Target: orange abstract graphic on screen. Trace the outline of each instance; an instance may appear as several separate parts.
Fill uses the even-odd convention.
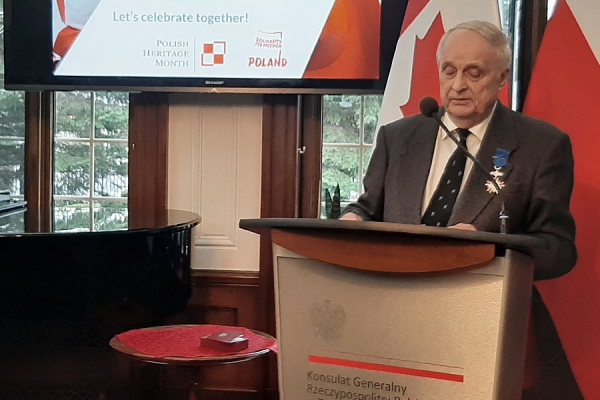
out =
[[[203,47],[203,51],[201,57],[201,66],[207,66],[224,65],[225,60],[226,48],[226,42],[222,41],[217,41],[210,43],[204,43]]]
[[[85,26],[101,0],[56,0],[56,4],[59,12],[61,21],[65,26],[58,34],[54,42],[53,53],[54,61],[58,62],[65,56],[76,40],[80,32]]]
[[[332,78],[349,79],[379,79],[380,65],[380,18],[381,6],[379,0],[336,0],[332,10],[310,60],[304,75],[305,78],[322,79]]]

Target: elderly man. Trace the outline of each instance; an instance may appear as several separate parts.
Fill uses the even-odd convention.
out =
[[[508,216],[508,232],[536,235],[549,241],[549,249],[535,251],[535,279],[547,279],[560,276],[573,269],[577,256],[575,245],[575,224],[569,209],[573,186],[574,164],[570,140],[567,135],[548,123],[530,118],[507,108],[498,101],[498,96],[507,83],[511,54],[507,36],[493,24],[480,21],[470,21],[450,29],[441,40],[437,53],[441,95],[443,107],[438,114],[444,123],[492,175],[502,190]],[[380,127],[375,148],[364,181],[365,193],[344,210],[341,220],[369,220],[451,227],[497,232],[500,225],[501,200],[490,183],[491,178],[475,167],[439,127],[435,120],[422,115],[415,115]]]

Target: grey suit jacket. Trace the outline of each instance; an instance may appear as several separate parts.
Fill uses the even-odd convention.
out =
[[[569,210],[574,178],[574,164],[571,143],[567,135],[548,123],[517,113],[498,103],[477,156],[487,171],[493,171],[493,157],[499,147],[510,152],[508,165],[503,169],[505,186],[503,193],[509,221],[508,233],[520,233],[536,235],[549,241],[550,246],[548,250],[533,251],[536,262],[535,279],[548,279],[563,275],[573,268],[577,257],[575,246],[575,222]],[[435,119],[418,115],[393,122],[380,128],[375,147],[364,181],[365,192],[356,202],[349,205],[342,214],[353,212],[363,219],[410,224],[420,224],[424,192],[432,160],[438,129]],[[485,184],[489,177],[473,166],[454,207],[449,224],[464,223],[474,225],[477,230],[499,232],[500,196],[486,192]]]

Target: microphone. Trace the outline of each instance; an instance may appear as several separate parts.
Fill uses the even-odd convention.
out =
[[[501,201],[501,210],[499,215],[500,223],[500,233],[507,234],[507,229],[508,215],[506,214],[504,198],[502,194],[502,190],[492,175],[486,170],[478,159],[468,151],[466,147],[462,145],[458,139],[454,136],[441,120],[437,114],[439,107],[438,103],[433,97],[425,97],[420,102],[419,107],[421,112],[425,117],[433,117],[446,134],[457,146],[489,179]]]

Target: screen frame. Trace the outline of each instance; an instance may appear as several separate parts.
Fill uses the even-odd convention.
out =
[[[54,67],[51,56],[52,48],[52,5],[50,1],[28,0],[4,0],[4,37],[5,79],[4,86],[6,90],[43,91],[66,91],[79,90],[141,92],[145,91],[164,92],[248,93],[277,94],[309,93],[314,94],[380,94],[384,90],[395,50],[408,0],[381,0],[380,74],[379,79],[263,79],[217,78],[107,77],[90,76],[86,77],[60,76],[53,75]],[[27,53],[21,49],[31,49]]]

